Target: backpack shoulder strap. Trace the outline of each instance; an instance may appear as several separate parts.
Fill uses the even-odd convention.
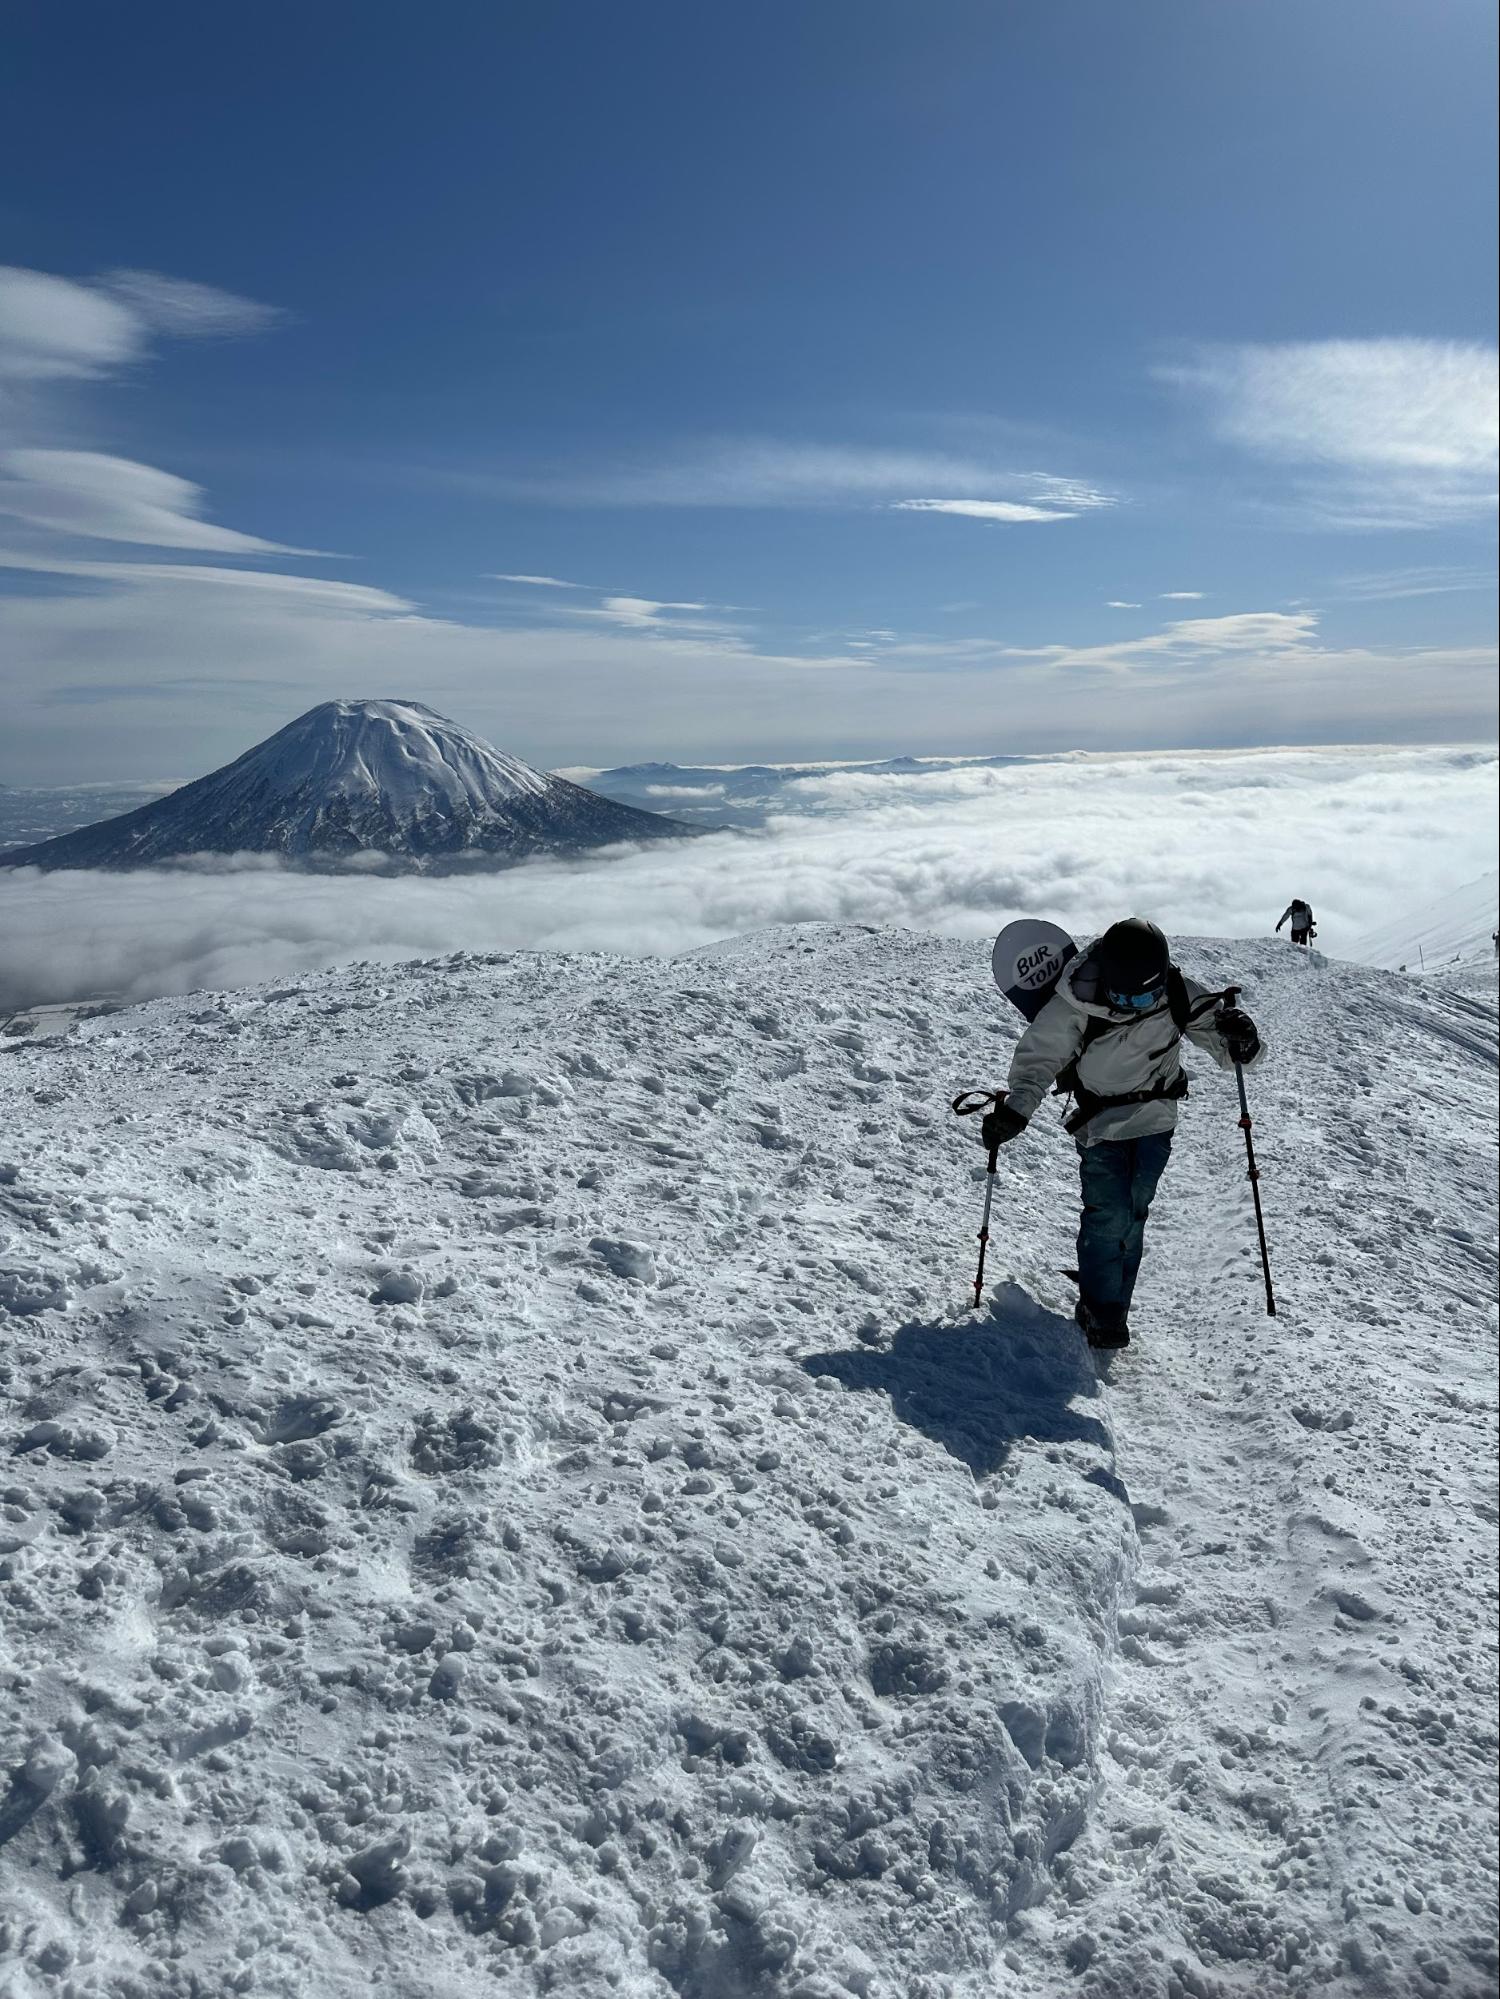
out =
[[[1091,1045],[1101,1037],[1128,1023],[1112,1021],[1090,1014],[1085,1021],[1083,1036],[1077,1052],[1058,1074],[1054,1082],[1053,1093],[1057,1095],[1075,1094],[1079,1088],[1077,1073],[1078,1065]]]
[[[1167,974],[1166,990],[1170,1015],[1179,1035],[1184,1032],[1192,1017],[1191,1004],[1183,976],[1175,965],[1170,965]]]

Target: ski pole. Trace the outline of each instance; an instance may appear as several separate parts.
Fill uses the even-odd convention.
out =
[[[981,1227],[978,1235],[979,1251],[977,1271],[973,1281],[975,1310],[981,1303],[993,1195],[995,1183],[999,1147],[997,1142],[988,1151],[986,1188]],[[1005,1093],[968,1092],[954,1099],[951,1108],[960,1116],[970,1115],[991,1105],[998,1106]]]
[[[1259,1173],[1255,1158],[1252,1136],[1252,1119],[1249,1111],[1242,1065],[1237,1059],[1234,1063],[1241,1113],[1239,1124],[1244,1133],[1247,1162],[1247,1176],[1251,1184],[1259,1247],[1265,1286],[1267,1316],[1277,1316],[1269,1263],[1268,1249],[1259,1186]],[[1226,988],[1225,1003],[1232,1007],[1237,1002],[1239,987]]]

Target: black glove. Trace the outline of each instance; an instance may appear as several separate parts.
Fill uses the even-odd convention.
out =
[[[984,1117],[981,1126],[981,1137],[987,1150],[992,1151],[1015,1138],[1026,1129],[1029,1120],[1009,1108],[1008,1104],[1001,1103]]]
[[[1232,1060],[1244,1064],[1251,1062],[1258,1053],[1261,1045],[1254,1023],[1244,1011],[1237,1007],[1225,1007],[1218,1012],[1215,1023]]]

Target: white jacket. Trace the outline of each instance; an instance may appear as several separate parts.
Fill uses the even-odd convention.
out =
[[[1170,1084],[1181,1073],[1180,1042],[1165,996],[1149,1012],[1132,1013],[1112,1008],[1104,999],[1096,961],[1087,953],[1066,966],[1053,995],[1022,1036],[1014,1052],[1008,1079],[1008,1106],[1023,1117],[1032,1117],[1061,1071],[1081,1053],[1089,1020],[1110,1022],[1110,1031],[1093,1039],[1078,1063],[1078,1081],[1098,1096],[1118,1096]],[[1178,1101],[1166,1098],[1102,1110],[1077,1133],[1080,1147],[1173,1131],[1177,1121]],[[1184,1030],[1185,1037],[1210,1054],[1219,1067],[1231,1071],[1234,1065],[1215,1022],[1215,1009],[1209,1007]],[[1211,990],[1184,976],[1189,1001],[1195,1009]],[[1265,1053],[1261,1046],[1248,1068],[1256,1065]]]

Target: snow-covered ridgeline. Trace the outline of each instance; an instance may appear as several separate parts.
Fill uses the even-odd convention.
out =
[[[1431,973],[1443,979],[1455,964],[1465,968],[1466,984],[1474,971],[1496,968],[1497,901],[1500,897],[1500,875],[1491,872],[1450,892],[1406,909],[1356,941],[1350,954],[1361,962],[1420,975]]]
[[[839,1995],[1487,1992],[1492,1986],[1493,1467],[1494,1008],[1272,946],[1183,946],[1184,963],[1214,981],[1238,973],[1276,1051],[1255,1100],[1283,1317],[1262,1318],[1231,1088],[1205,1077],[1187,1110],[1138,1304],[1139,1338],[1104,1391],[1065,1313],[1072,1149],[1048,1127],[1002,1154],[992,1315],[962,1313],[981,1186],[975,1145],[944,1109],[955,1088],[999,1079],[1014,1035],[979,948],[889,931],[775,932],[674,962],[512,955],[317,974],[285,988],[154,1003],[0,1065],[0,1301],[9,1383],[0,1578],[7,1644],[0,1948],[29,1993],[470,1994],[484,1978],[516,1992]]]

